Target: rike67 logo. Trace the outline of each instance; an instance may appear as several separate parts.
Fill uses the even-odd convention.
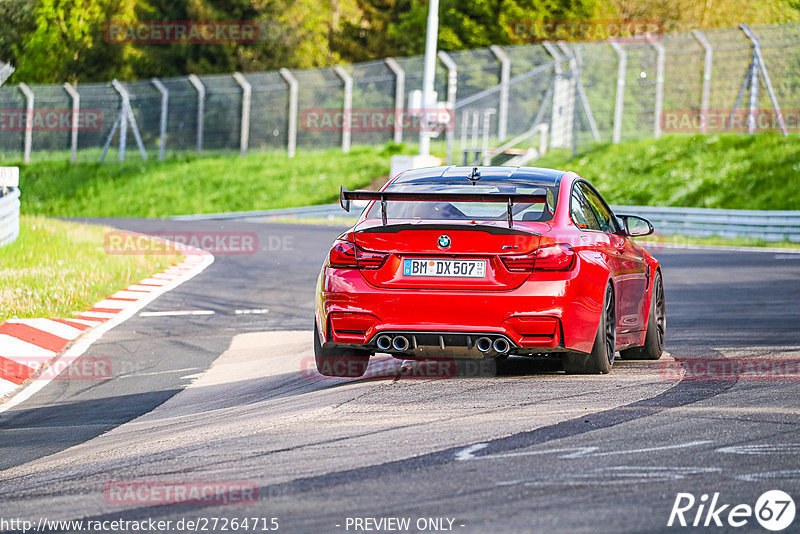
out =
[[[708,494],[702,494],[698,500],[692,493],[678,493],[672,507],[667,526],[696,527],[741,527],[750,526],[749,531],[753,526],[753,518],[765,529],[776,532],[784,530],[791,525],[795,517],[796,510],[794,501],[790,495],[780,490],[770,490],[762,494],[756,501],[754,507],[743,503],[734,505],[722,502],[719,492],[715,492],[710,498]]]

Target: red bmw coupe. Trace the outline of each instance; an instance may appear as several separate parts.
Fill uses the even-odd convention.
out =
[[[355,225],[335,240],[319,276],[316,297],[314,350],[317,368],[322,375],[357,377],[365,373],[371,354],[386,353],[402,359],[457,358],[504,358],[510,355],[560,357],[566,373],[609,373],[618,350],[623,359],[660,359],[667,324],[660,262],[630,238],[653,233],[653,225],[638,216],[614,214],[597,190],[586,180],[572,172],[540,168],[450,166],[406,171],[393,179],[380,191],[341,191],[341,206],[348,211],[352,200],[369,201]]]

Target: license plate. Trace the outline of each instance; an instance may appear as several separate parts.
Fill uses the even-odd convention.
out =
[[[403,276],[469,278],[485,278],[486,274],[486,260],[428,259],[403,259]]]

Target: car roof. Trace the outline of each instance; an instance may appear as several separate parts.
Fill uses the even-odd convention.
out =
[[[528,184],[542,186],[556,186],[566,171],[546,168],[528,167],[502,167],[498,166],[492,167],[477,167],[481,176],[480,182],[498,183],[496,182]],[[438,183],[470,183],[469,177],[475,167],[471,166],[458,166],[453,165],[409,170],[400,174],[391,184]]]

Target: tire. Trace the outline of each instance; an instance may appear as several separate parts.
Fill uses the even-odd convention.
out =
[[[568,374],[609,374],[614,361],[616,350],[616,330],[615,303],[613,287],[609,283],[604,298],[604,304],[592,350],[590,354],[580,353],[569,353],[562,356],[562,363],[564,371]]]
[[[354,349],[338,348],[324,348],[320,343],[319,331],[315,320],[314,335],[314,353],[317,370],[322,375],[326,376],[356,378],[363,376],[367,368],[371,352]]]
[[[663,285],[660,272],[657,272],[655,276],[649,316],[644,345],[640,347],[635,347],[621,351],[620,352],[621,357],[625,359],[652,360],[657,360],[661,358],[663,350],[663,346],[666,330],[666,310]]]

